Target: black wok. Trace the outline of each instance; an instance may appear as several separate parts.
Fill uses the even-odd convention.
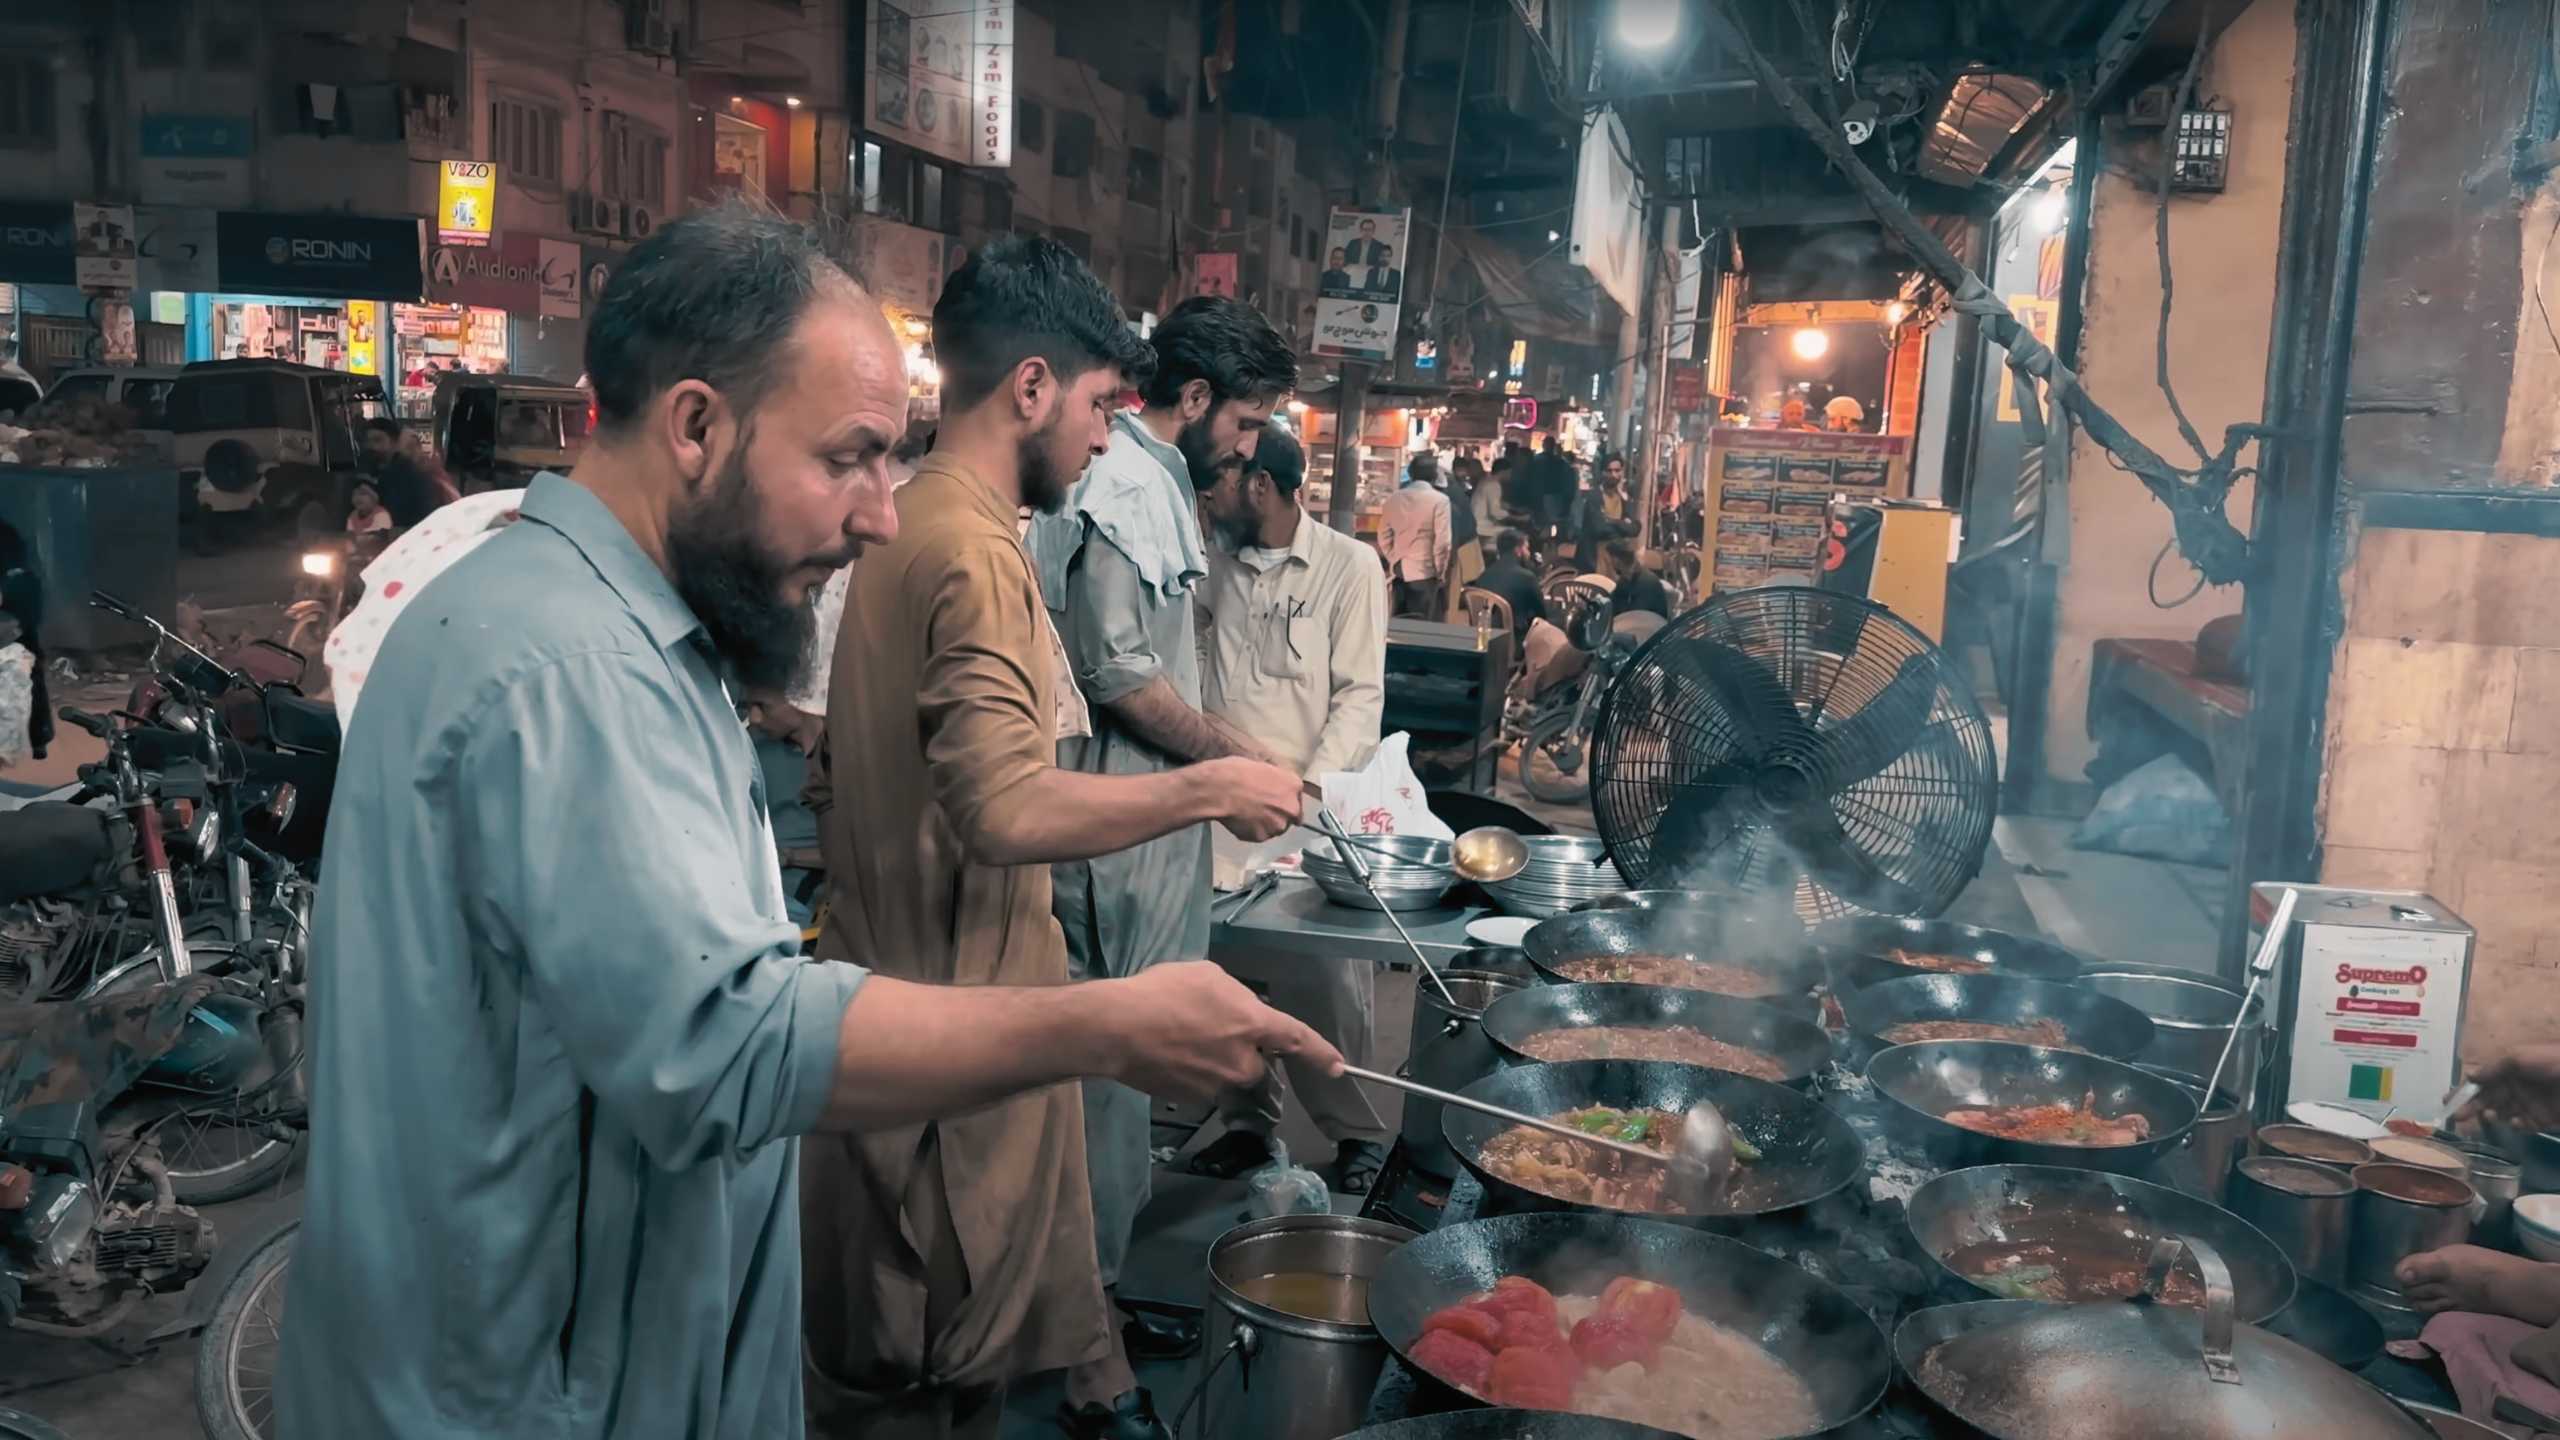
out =
[[[1535,925],[1521,942],[1532,964],[1551,982],[1561,984],[1608,978],[1570,974],[1558,968],[1582,960],[1638,955],[1666,955],[1757,972],[1762,981],[1753,992],[1736,997],[1810,1008],[1809,994],[1825,977],[1819,954],[1806,947],[1801,931],[1765,918],[1758,909],[1704,904],[1697,906],[1591,910],[1554,916]]]
[[[1669,1432],[1626,1422],[1560,1412],[1501,1409],[1467,1409],[1368,1426],[1338,1440],[1680,1440]]]
[[[2198,1115],[2194,1098],[2177,1084],[2125,1063],[2083,1053],[1985,1041],[1936,1041],[1888,1048],[1877,1053],[1866,1069],[1869,1081],[1895,1106],[1894,1121],[1914,1132],[1941,1166],[2021,1162],[2137,1174],[2183,1141]],[[2009,1139],[1970,1130],[1941,1118],[1949,1111],[1968,1108],[2076,1103],[2092,1097],[2098,1114],[2111,1119],[2138,1113],[2149,1122],[2149,1138],[2125,1146],[2074,1145]]]
[[[1988,973],[2061,982],[2077,979],[2085,963],[2079,955],[2050,941],[1948,921],[1881,916],[1841,918],[1814,928],[1808,939],[1828,960],[1837,990],[1846,991],[1915,974],[1944,973],[1895,961],[1888,956],[1893,949],[1928,955],[1946,955],[1990,965]]]
[[[1487,1037],[1515,1062],[1539,1063],[1525,1047],[1531,1037],[1551,1031],[1601,1026],[1656,1028],[1679,1026],[1692,1028],[1715,1040],[1755,1051],[1774,1059],[1784,1072],[1779,1083],[1800,1085],[1831,1062],[1830,1035],[1818,1024],[1759,1002],[1680,988],[1616,983],[1579,983],[1535,986],[1511,992],[1485,1010],[1482,1024]]]
[[[2069,1046],[2114,1059],[2129,1060],[2141,1053],[2153,1039],[2154,1027],[2148,1016],[2121,1000],[2061,983],[1986,974],[1912,974],[1839,995],[1841,1010],[1852,1032],[1879,1044],[1891,1044],[1883,1032],[1901,1024],[1950,1020],[2021,1026],[2048,1019],[2061,1023]]]
[[[1702,1216],[1653,1213],[1650,1218],[1703,1226],[1801,1207],[1839,1191],[1864,1170],[1864,1144],[1843,1118],[1785,1086],[1697,1066],[1658,1061],[1598,1060],[1535,1064],[1502,1070],[1467,1087],[1463,1094],[1532,1116],[1548,1116],[1594,1106],[1684,1112],[1702,1099],[1716,1104],[1735,1134],[1759,1149],[1759,1160],[1737,1165],[1724,1209]],[[1452,1106],[1445,1108],[1441,1125],[1452,1150],[1485,1187],[1484,1214],[1576,1210],[1612,1215],[1649,1213],[1612,1210],[1558,1199],[1490,1173],[1479,1161],[1484,1144],[1511,1127],[1508,1122]]]
[[[2291,1340],[2346,1370],[2359,1370],[2379,1356],[2385,1342],[2384,1330],[2374,1317],[2346,1294],[2319,1281],[2298,1274],[2294,1299],[2286,1308],[2259,1324],[2265,1330]]]
[[[1892,1373],[1888,1342],[1879,1327],[1842,1292],[1799,1268],[1742,1243],[1688,1228],[1585,1214],[1509,1215],[1447,1227],[1411,1241],[1387,1257],[1370,1282],[1370,1318],[1380,1334],[1418,1376],[1409,1352],[1429,1314],[1490,1289],[1504,1275],[1523,1275],[1560,1294],[1597,1292],[1610,1279],[1625,1273],[1675,1288],[1690,1312],[1753,1340],[1796,1374],[1815,1396],[1820,1421],[1807,1434],[1821,1433],[1867,1411],[1880,1397]]]
[[[2294,1297],[2296,1274],[2281,1250],[2260,1231],[2226,1210],[2163,1186],[2097,1171],[2033,1165],[1992,1165],[1943,1173],[1924,1184],[1906,1200],[1906,1221],[1919,1246],[1961,1285],[2001,1298],[2047,1298],[2011,1295],[1978,1277],[1979,1266],[1998,1263],[2030,1247],[2041,1247],[2034,1262],[2097,1283],[2105,1272],[2139,1273],[2158,1239],[2191,1236],[2213,1247],[2230,1271],[2238,1319],[2253,1324],[2283,1309]],[[2204,1278],[2191,1257],[2182,1255],[2177,1264],[2202,1290]],[[2054,1297],[2082,1303],[2110,1298],[2100,1290]]]

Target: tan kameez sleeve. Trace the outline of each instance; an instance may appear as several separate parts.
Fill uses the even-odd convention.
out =
[[[907,591],[926,638],[917,701],[930,785],[955,832],[967,842],[980,834],[990,804],[1007,791],[1055,763],[1052,643],[1038,591],[1025,560],[1005,538],[966,541],[916,568]]]

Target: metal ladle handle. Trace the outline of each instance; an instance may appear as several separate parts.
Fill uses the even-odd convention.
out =
[[[1678,1168],[1675,1155],[1599,1136],[1541,1117],[1531,1116],[1456,1093],[1445,1091],[1411,1080],[1345,1064],[1343,1073],[1448,1105],[1472,1111],[1599,1148],[1612,1150],[1671,1169]]]
[[[1377,891],[1368,865],[1359,856],[1360,847],[1353,842],[1328,807],[1319,800],[1315,808],[1319,823],[1331,839],[1338,855],[1373,899],[1444,1001],[1453,1008],[1461,1008],[1438,971],[1406,929],[1395,911]]]
[[[2208,1107],[2216,1094],[2249,1013],[2264,981],[2273,970],[2298,901],[2299,890],[2288,886],[2280,896],[2250,967],[2250,978],[2241,1003],[2205,1088],[2205,1103]]]

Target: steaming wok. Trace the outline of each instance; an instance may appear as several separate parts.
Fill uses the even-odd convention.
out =
[[[2045,940],[1948,921],[1865,915],[1835,920],[1815,928],[1808,938],[1828,959],[1837,988],[1846,991],[1906,976],[1944,972],[1904,964],[1889,958],[1893,949],[1924,955],[1946,955],[1990,965],[1988,973],[2061,982],[2075,981],[2085,964],[2078,954]]]
[[[1885,1048],[1869,1064],[1866,1074],[1879,1093],[1895,1103],[1895,1119],[1918,1135],[1939,1164],[2023,1163],[2137,1173],[2183,1141],[2198,1115],[2195,1099],[2177,1084],[2124,1063],[2089,1054],[1985,1041],[1935,1041]],[[2138,1113],[2148,1121],[2149,1138],[2123,1145],[2076,1145],[2006,1138],[1973,1131],[1941,1118],[1949,1111],[1968,1108],[2074,1104],[2092,1096],[2098,1114],[2111,1118]]]
[[[1592,910],[1550,917],[1531,928],[1522,943],[1532,964],[1553,984],[1581,983],[1585,977],[1565,973],[1557,967],[1583,959],[1664,955],[1756,971],[1765,978],[1765,993],[1737,996],[1793,1006],[1804,999],[1825,978],[1819,954],[1806,947],[1800,928],[1773,921],[1755,909],[1704,904],[1698,906]]]
[[[1605,1026],[1653,1028],[1680,1026],[1692,1028],[1715,1040],[1771,1056],[1785,1072],[1779,1083],[1799,1086],[1829,1063],[1833,1055],[1829,1035],[1817,1024],[1762,1003],[1672,987],[1609,983],[1534,986],[1509,993],[1486,1009],[1482,1022],[1487,1037],[1511,1059],[1525,1063],[1541,1063],[1524,1048],[1530,1037],[1555,1030]]]
[[[2205,1345],[2221,1333],[2208,1317],[2155,1305],[2057,1305],[2025,1301],[1982,1301],[1923,1309],[1906,1318],[1894,1336],[1895,1359],[1923,1396],[1955,1419],[1936,1433],[2016,1440],[2269,1440],[2273,1437],[2352,1437],[2356,1440],[2431,1440],[2430,1431],[2373,1387],[2292,1342],[2245,1323],[2228,1322],[2228,1380],[2207,1373]]]
[[[1726,1208],[1707,1215],[1651,1214],[1651,1218],[1687,1225],[1708,1225],[1801,1207],[1834,1193],[1856,1180],[1865,1164],[1864,1144],[1844,1119],[1786,1086],[1707,1068],[1660,1061],[1594,1060],[1520,1066],[1499,1071],[1468,1086],[1464,1094],[1529,1115],[1548,1116],[1585,1107],[1656,1108],[1677,1113],[1704,1099],[1718,1106],[1734,1133],[1761,1151],[1759,1160],[1737,1165]],[[1571,1202],[1531,1189],[1486,1170],[1479,1155],[1487,1142],[1511,1127],[1508,1122],[1452,1106],[1443,1109],[1443,1132],[1454,1154],[1485,1186],[1484,1214],[1570,1210],[1607,1215],[1642,1214]]]
[[[1687,1310],[1754,1340],[1808,1385],[1820,1409],[1817,1434],[1865,1412],[1881,1397],[1892,1370],[1887,1340],[1878,1326],[1841,1291],[1789,1263],[1733,1240],[1682,1227],[1585,1214],[1509,1215],[1450,1226],[1415,1239],[1389,1255],[1371,1281],[1370,1314],[1374,1326],[1426,1388],[1454,1396],[1411,1359],[1426,1316],[1490,1288],[1504,1275],[1521,1274],[1561,1294],[1596,1289],[1618,1274],[1632,1274],[1677,1289]],[[1457,1434],[1510,1435],[1546,1432],[1497,1430]]]
[[[2123,1001],[2065,984],[1989,974],[1913,974],[1861,988],[1838,998],[1851,1031],[1881,1045],[1887,1030],[1906,1023],[1945,1021],[2022,1025],[2048,1019],[2061,1023],[2070,1047],[2125,1061],[2142,1052],[2153,1038],[2154,1026],[2146,1015]]]
[[[1617,1420],[1559,1412],[1500,1409],[1473,1409],[1447,1412],[1365,1427],[1338,1440],[1679,1440],[1669,1432]]]
[[[2174,1236],[2198,1237],[2212,1247],[2230,1270],[2237,1318],[2255,1324],[2285,1308],[2294,1299],[2296,1272],[2278,1247],[2261,1232],[2228,1211],[2159,1185],[2095,1171],[2026,1165],[1993,1165],[1943,1173],[1918,1188],[1906,1202],[1906,1220],[1917,1243],[1954,1279],[1985,1294],[2000,1295],[2002,1287],[1983,1278],[1980,1269],[2029,1252],[2028,1263],[2053,1267],[2066,1284],[2097,1285],[2113,1271],[2139,1275],[2155,1241]],[[2176,1262],[2200,1295],[2203,1278],[2191,1256]],[[2097,1301],[2102,1295],[2074,1293],[2071,1299]]]

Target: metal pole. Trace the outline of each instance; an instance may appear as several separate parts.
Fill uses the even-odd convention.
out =
[[[1454,95],[1448,147],[1444,167],[1443,193],[1434,238],[1433,260],[1430,269],[1432,292],[1430,313],[1435,312],[1443,289],[1441,268],[1449,212],[1454,185],[1454,166],[1464,115],[1467,82],[1472,52],[1473,0],[1461,0],[1466,19],[1461,27],[1461,61]]]

